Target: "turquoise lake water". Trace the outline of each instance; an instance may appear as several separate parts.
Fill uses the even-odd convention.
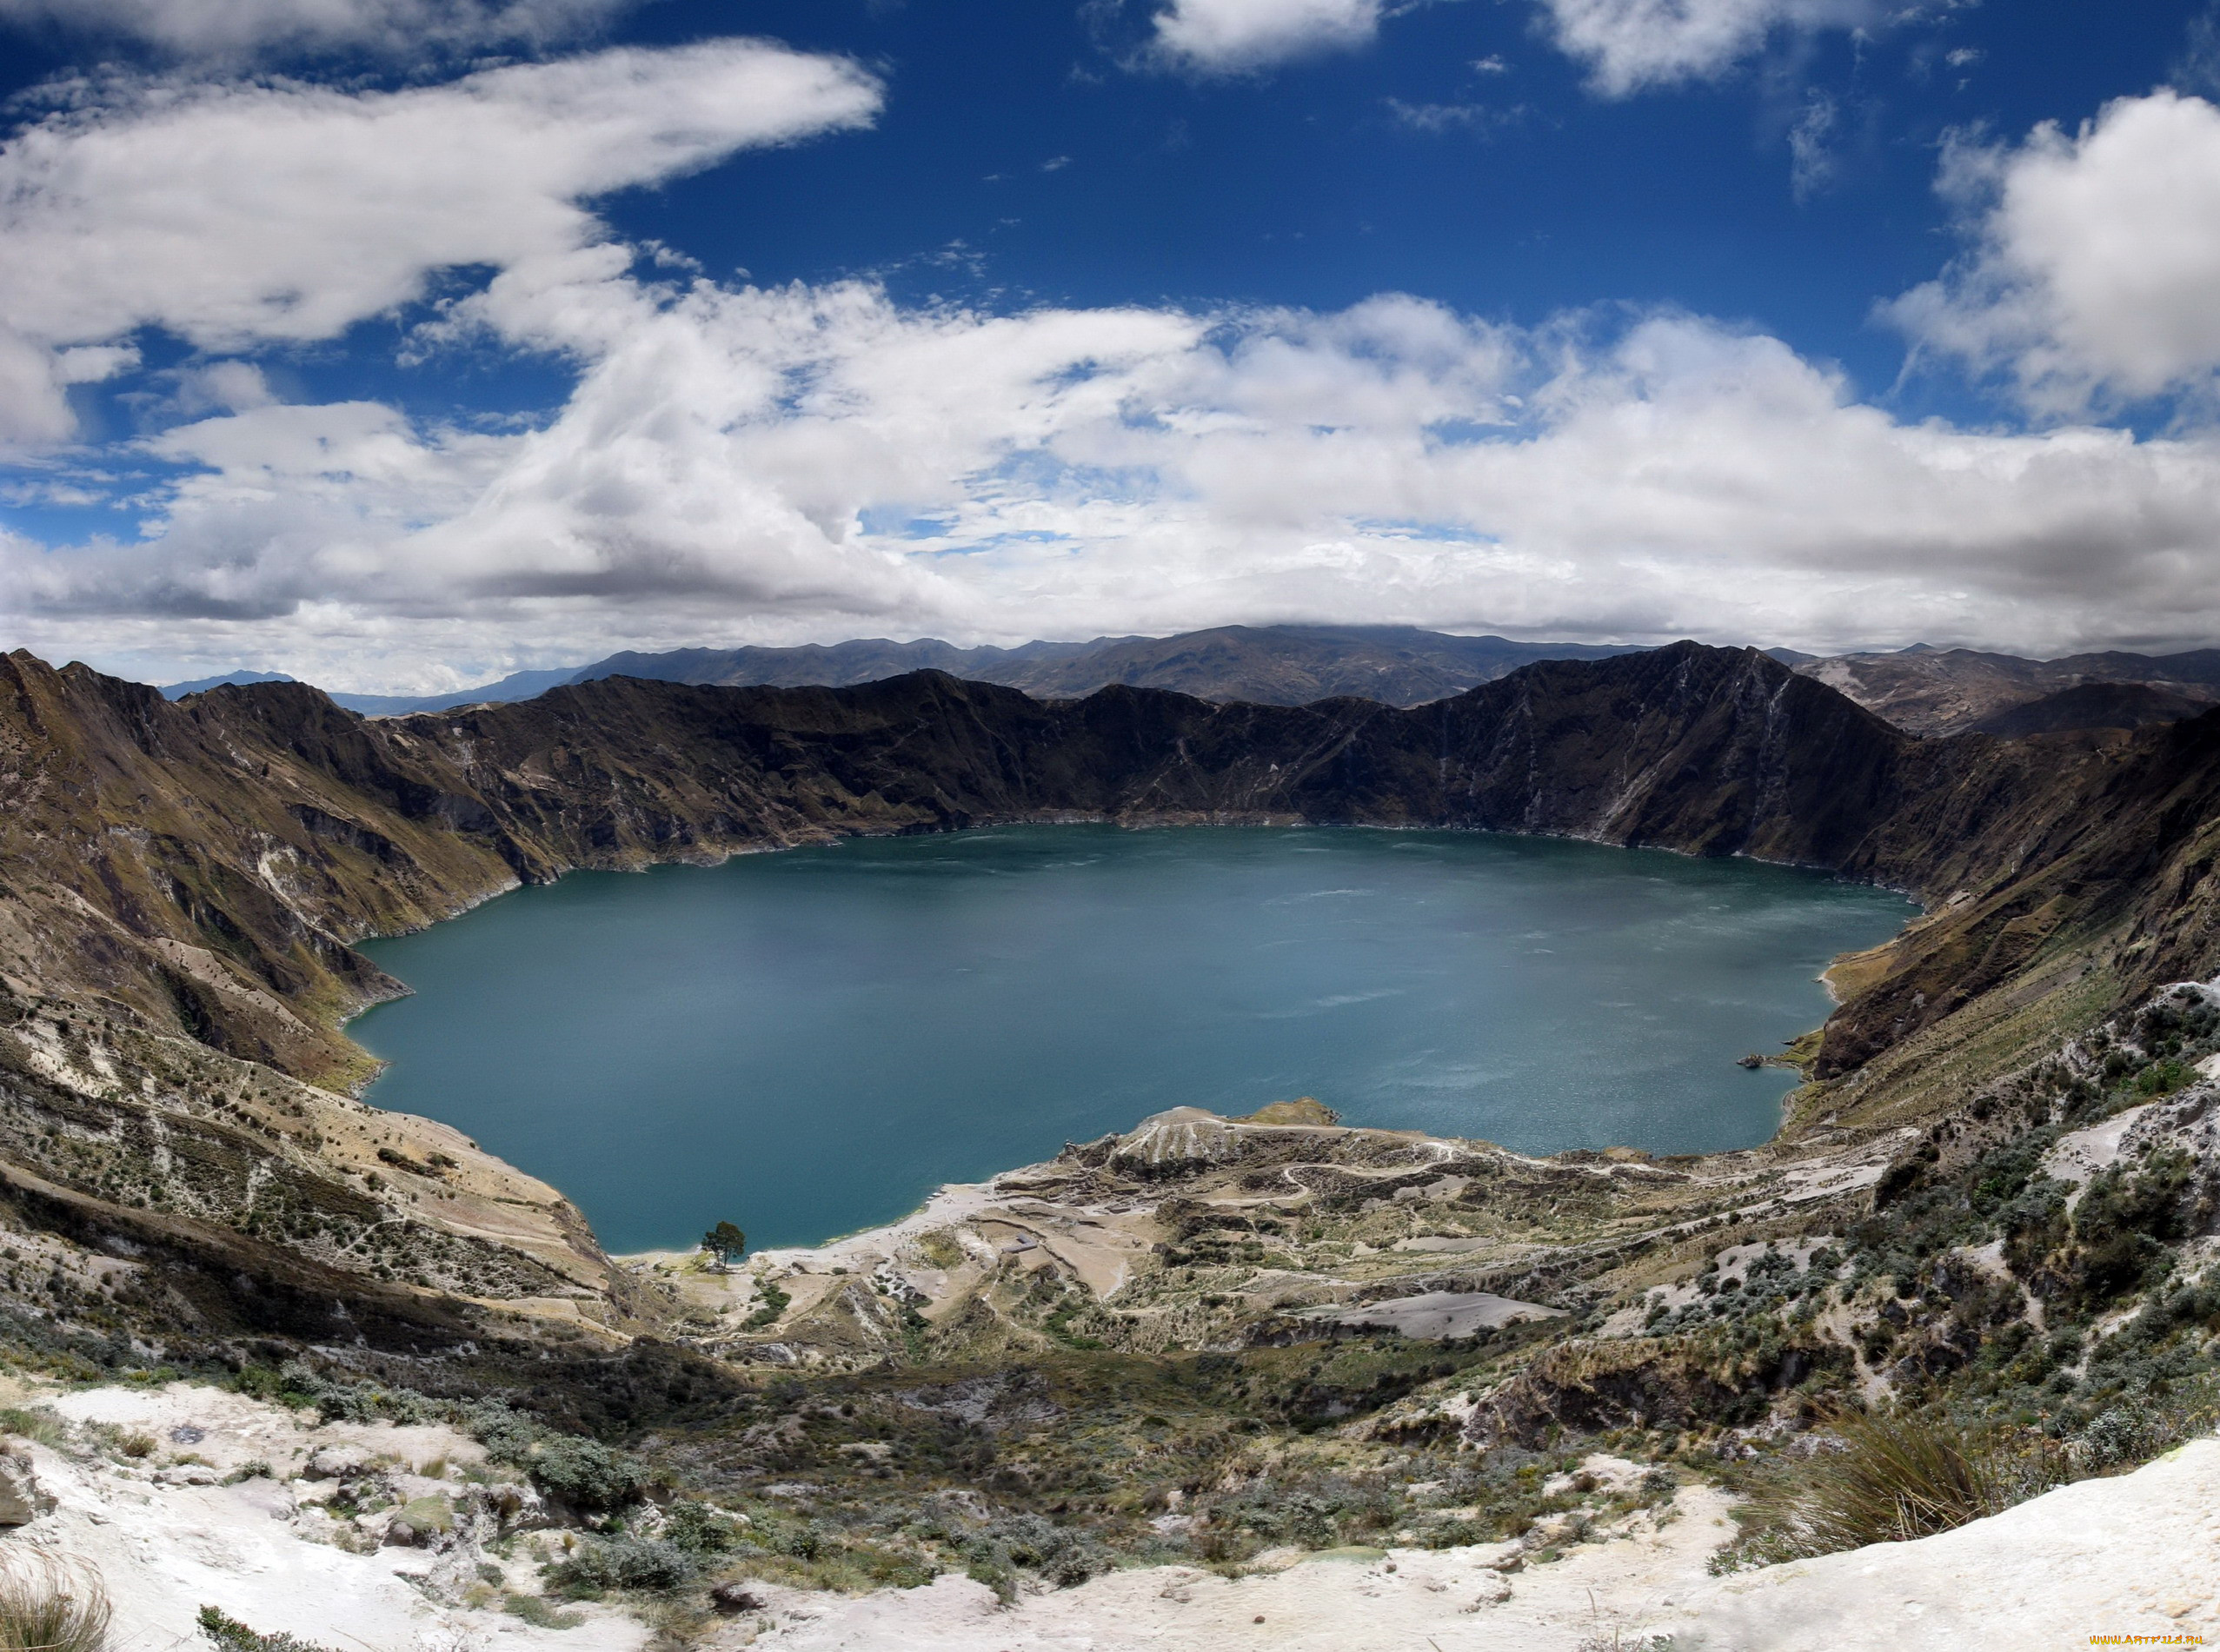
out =
[[[369,1093],[375,1105],[439,1118],[571,1196],[612,1251],[690,1244],[717,1219],[737,1220],[757,1245],[813,1242],[904,1215],[940,1182],[981,1179],[1185,1103],[1233,1113],[1309,1094],[1358,1123],[1476,1136],[1531,1152],[1621,1144],[1678,1153],[1752,1145],[1771,1134],[1792,1074],[1735,1067],[1743,1052],[1776,1050],[1829,1012],[1817,973],[1834,954],[1884,940],[1914,911],[1901,897],[1793,869],[1494,834],[1331,829],[1124,829],[1076,825],[867,840],[639,873],[583,872],[501,897],[455,920],[363,949],[417,992],[354,1021],[351,1033],[391,1065]]]

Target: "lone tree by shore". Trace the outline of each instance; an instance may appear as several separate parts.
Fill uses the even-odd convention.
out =
[[[745,1257],[747,1241],[745,1232],[733,1223],[722,1220],[706,1233],[701,1245],[721,1270],[728,1269]]]

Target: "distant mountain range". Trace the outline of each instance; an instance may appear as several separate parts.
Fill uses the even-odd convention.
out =
[[[563,668],[515,673],[494,683],[442,694],[418,696],[365,694],[326,691],[336,704],[367,715],[383,716],[449,709],[466,705],[526,700],[555,687],[581,679],[581,668]],[[288,674],[244,670],[163,687],[160,692],[171,701],[220,687],[298,681]]]
[[[298,680],[282,673],[268,673],[243,669],[223,674],[165,686],[161,691],[166,698],[173,700],[223,686],[244,686],[263,683],[291,683]]]
[[[336,704],[372,716],[448,710],[462,705],[529,700],[556,686],[624,676],[701,686],[846,687],[929,667],[962,679],[1014,687],[1040,699],[1076,699],[1112,684],[1171,689],[1213,700],[1289,706],[1347,695],[1405,707],[1445,699],[1541,659],[1597,660],[1641,651],[1626,646],[1518,642],[1494,636],[1459,636],[1409,627],[1235,626],[1162,638],[1124,637],[964,649],[933,638],[906,642],[874,638],[832,645],[620,654],[578,668],[522,672],[478,687],[426,697],[331,693]],[[224,684],[293,680],[280,674],[242,672],[163,688],[170,700]]]
[[[1507,640],[1386,627],[1232,626],[1160,638],[1128,636],[964,649],[939,640],[858,640],[828,645],[617,654],[582,667],[521,672],[480,687],[429,696],[332,693],[338,705],[374,717],[449,710],[466,705],[528,700],[553,687],[621,676],[702,687],[847,687],[926,669],[1017,688],[1040,700],[1078,699],[1112,684],[1173,690],[1213,701],[1290,706],[1352,696],[1406,707],[1459,694],[1539,660],[1596,660],[1642,651],[1630,647]],[[2077,729],[2130,728],[2192,715],[2220,701],[2220,648],[2156,656],[2121,652],[2084,654],[2053,660],[1919,645],[1896,652],[1864,651],[1823,658],[1782,647],[1765,652],[1799,673],[1823,681],[1909,733],[1933,737],[1971,730],[2008,738]],[[171,700],[228,683],[289,682],[283,674],[244,671],[164,687]]]

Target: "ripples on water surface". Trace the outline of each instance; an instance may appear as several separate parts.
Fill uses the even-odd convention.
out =
[[[391,1066],[369,1093],[376,1105],[440,1118],[571,1196],[612,1251],[685,1244],[728,1216],[761,1244],[806,1243],[903,1215],[939,1182],[977,1179],[1188,1102],[1233,1113],[1312,1094],[1355,1122],[1477,1136],[1532,1152],[1622,1144],[1684,1153],[1752,1144],[1771,1133],[1792,1075],[1732,1065],[1818,1024],[1829,1005],[1814,977],[1833,954],[1885,939],[1912,912],[1902,898],[1787,868],[1490,834],[1350,830],[1054,826],[863,841],[634,874],[587,872],[508,894],[448,924],[364,948],[418,996],[370,1011],[350,1031]]]

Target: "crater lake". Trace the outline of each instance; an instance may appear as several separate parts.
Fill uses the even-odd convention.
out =
[[[1183,1104],[1240,1115],[1274,1100],[1313,1096],[1355,1123],[1485,1138],[1530,1153],[1620,1144],[1672,1154],[1751,1146],[1772,1133],[1793,1072],[1735,1065],[1744,1052],[1776,1052],[1830,1012],[1818,974],[1833,956],[1887,939],[1917,910],[1902,896],[1795,868],[1486,833],[1358,829],[1052,826],[862,840],[634,872],[580,872],[504,895],[454,920],[362,948],[415,994],[367,1011],[349,1032],[389,1065],[368,1093],[374,1105],[440,1118],[569,1195],[613,1252],[690,1245],[716,1220],[736,1220],[757,1245],[809,1243],[904,1216],[941,1182],[980,1180]]]

